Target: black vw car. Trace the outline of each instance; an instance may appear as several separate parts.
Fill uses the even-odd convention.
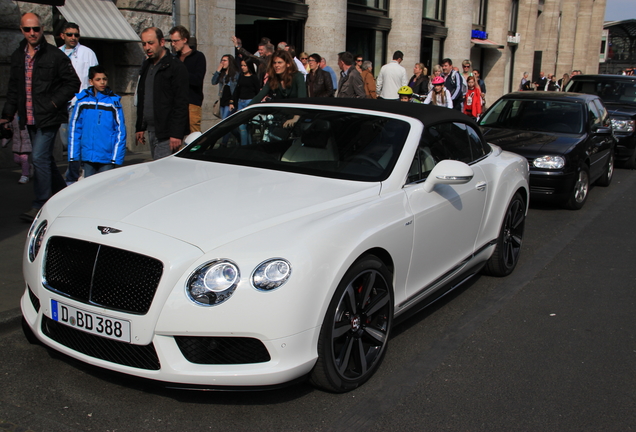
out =
[[[530,191],[532,196],[553,199],[572,209],[580,209],[586,201],[590,186],[594,182],[602,186],[608,186],[612,178],[614,166],[614,154],[616,142],[612,130],[610,117],[601,99],[597,95],[535,91],[510,93],[502,97],[490,107],[479,123],[488,142],[526,157],[530,166]]]
[[[608,75],[578,75],[571,78],[566,87],[566,91],[597,95],[602,99],[609,112],[615,136],[617,140],[616,153],[616,161],[624,163],[626,168],[636,169],[636,76]]]

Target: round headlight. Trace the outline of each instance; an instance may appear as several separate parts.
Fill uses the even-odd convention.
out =
[[[537,158],[533,161],[533,165],[538,168],[551,169],[560,169],[564,167],[565,163],[565,159],[560,156],[544,156]]]
[[[44,236],[46,232],[48,223],[44,219],[37,227],[36,229],[31,229],[29,235],[28,257],[30,262],[33,262],[37,256],[42,244]]]
[[[240,273],[236,264],[231,261],[223,259],[209,262],[197,268],[188,279],[186,286],[186,293],[191,300],[200,305],[211,306],[219,304],[230,298],[237,286],[240,279]]]
[[[252,274],[251,281],[253,286],[257,289],[267,291],[275,289],[283,285],[288,279],[291,274],[291,265],[287,260],[280,258],[274,258],[259,264]]]

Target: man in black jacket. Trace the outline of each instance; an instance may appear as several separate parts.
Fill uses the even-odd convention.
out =
[[[34,188],[35,198],[31,209],[20,216],[25,221],[32,221],[39,210],[52,195],[65,187],[66,183],[58,169],[53,156],[53,147],[60,124],[68,122],[67,104],[80,89],[80,81],[69,58],[56,47],[47,43],[43,36],[43,30],[39,16],[33,13],[26,13],[21,17],[20,26],[25,38],[11,56],[11,68],[6,102],[2,114],[1,127],[5,127],[18,113],[20,129],[27,128],[32,142],[32,160],[34,168]]]
[[[165,41],[162,31],[154,26],[144,30],[141,34],[142,46],[147,56],[142,66],[138,86],[137,101],[136,141],[145,145],[144,132],[147,132],[152,158],[158,159],[168,156],[180,148],[183,138],[189,131],[188,109],[189,81],[189,75],[186,66],[180,61],[169,53],[165,46]]]
[[[201,52],[190,46],[190,32],[183,26],[175,26],[170,31],[170,40],[176,58],[183,62],[187,69],[189,74],[189,114],[190,132],[201,131],[202,104],[204,96],[203,91],[203,84],[207,66],[205,55]]]
[[[334,97],[334,90],[330,74],[324,71],[319,67],[322,59],[319,54],[313,53],[308,58],[308,63],[311,71],[306,75],[307,97]]]

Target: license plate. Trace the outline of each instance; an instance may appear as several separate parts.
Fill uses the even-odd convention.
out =
[[[75,328],[82,331],[103,337],[124,342],[130,342],[130,322],[78,309],[51,299],[51,307],[52,319],[58,322]]]

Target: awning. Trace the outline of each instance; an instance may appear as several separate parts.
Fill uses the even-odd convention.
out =
[[[140,38],[123,16],[115,4],[110,0],[65,0],[65,5],[57,7],[67,22],[73,22],[79,25],[81,38],[88,38],[123,41],[134,41],[139,42]]]
[[[472,37],[471,42],[481,48],[501,49],[505,47],[504,46],[488,39],[477,39],[473,38]],[[71,0],[67,0],[68,3]]]

